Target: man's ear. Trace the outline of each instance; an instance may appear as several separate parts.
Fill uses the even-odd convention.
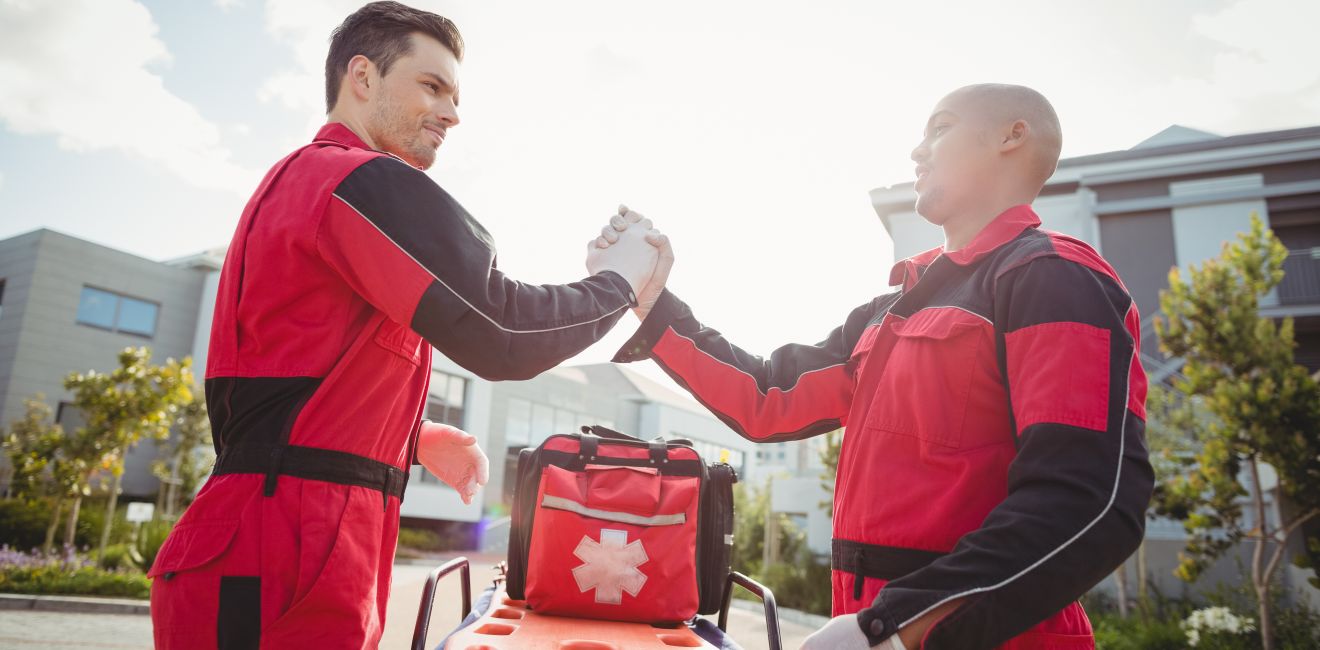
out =
[[[1011,123],[1003,130],[1001,140],[999,146],[1001,153],[1006,153],[1023,146],[1031,135],[1030,125],[1024,119],[1017,119]]]
[[[374,63],[362,54],[353,56],[348,63],[345,78],[353,95],[361,101],[366,101],[372,93],[372,86],[378,85],[379,78]]]

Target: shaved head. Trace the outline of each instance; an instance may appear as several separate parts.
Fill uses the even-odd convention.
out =
[[[1024,86],[1005,84],[975,84],[956,89],[946,98],[975,111],[991,125],[1002,126],[1021,120],[1028,125],[1030,136],[1028,141],[1032,162],[1030,169],[1034,174],[1033,180],[1043,186],[1056,169],[1062,145],[1062,133],[1058,116],[1049,101],[1040,92]]]

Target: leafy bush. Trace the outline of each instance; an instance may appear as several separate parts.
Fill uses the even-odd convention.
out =
[[[102,527],[105,518],[106,498],[101,497],[82,500],[75,542],[79,545],[88,545],[94,548],[99,544]],[[116,510],[114,522],[111,529],[110,544],[123,543],[131,540],[133,528],[133,524],[127,521],[127,503],[120,502]],[[67,509],[63,515],[67,518]]]
[[[434,551],[445,550],[446,545],[439,534],[430,530],[415,528],[405,527],[399,529],[398,540],[398,546],[423,551]]]
[[[142,558],[135,547],[129,544],[114,544],[106,547],[104,554],[101,558],[99,564],[100,568],[113,571],[115,570],[142,569]]]
[[[50,567],[12,568],[0,569],[0,592],[46,594],[112,596],[145,599],[150,596],[150,580],[141,572],[109,571],[92,567],[87,567],[68,572]]]
[[[152,566],[159,551],[172,529],[173,524],[166,521],[158,520],[152,522],[144,523],[140,532],[139,545],[141,556],[140,566],[145,571],[149,571]]]
[[[800,555],[797,562],[773,564],[766,568],[760,576],[762,583],[773,591],[778,605],[818,615],[829,616],[831,612],[831,570],[828,564],[816,561],[808,552]]]
[[[0,543],[21,549],[39,548],[43,544],[54,501],[46,499],[10,499],[0,500]],[[74,541],[77,547],[98,544],[105,513],[106,502],[104,498],[85,498],[81,503]],[[127,504],[120,504],[110,539],[110,544],[128,542],[132,534],[132,524],[126,521]],[[67,502],[61,514],[60,527],[56,537],[56,545],[62,540],[68,515]]]
[[[46,500],[12,498],[0,500],[0,543],[19,549],[29,549],[38,548],[43,544],[50,517],[50,505]]]
[[[1094,630],[1097,650],[1181,650],[1187,647],[1187,637],[1177,620],[1152,620],[1146,621],[1136,616],[1125,619],[1120,618],[1115,614],[1105,613],[1091,616]]]
[[[1310,607],[1309,601],[1304,601],[1291,608],[1285,609],[1280,608],[1275,610],[1274,621],[1276,646],[1280,648],[1320,648],[1320,614]]]
[[[91,561],[81,556],[72,547],[66,547],[61,554],[48,556],[37,553],[28,554],[0,545],[0,592],[46,594],[115,596],[148,599],[150,591],[150,582],[141,572],[130,570],[105,570],[93,566]]]
[[[1190,648],[1197,650],[1255,650],[1262,647],[1259,631],[1248,632],[1232,632],[1224,614],[1208,617],[1202,609],[1196,624],[1189,624],[1198,607],[1188,601],[1163,598],[1159,593],[1139,603],[1128,619],[1119,618],[1109,597],[1095,591],[1082,598],[1094,626],[1098,650],[1166,650]],[[1275,634],[1275,647],[1281,650],[1308,650],[1320,647],[1320,615],[1304,600],[1287,607],[1283,602],[1282,587],[1277,584],[1272,593]],[[1203,595],[1212,605],[1239,618],[1254,621],[1256,610],[1254,591],[1248,582],[1221,584]],[[1198,628],[1197,640],[1193,642],[1188,631],[1192,627]]]

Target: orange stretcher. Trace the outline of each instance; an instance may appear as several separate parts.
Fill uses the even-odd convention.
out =
[[[717,626],[698,616],[685,624],[666,626],[545,615],[530,610],[524,601],[510,599],[504,590],[503,563],[497,566],[500,576],[495,579],[493,587],[483,592],[478,612],[472,609],[469,561],[462,556],[446,563],[430,572],[423,591],[411,649],[426,650],[426,639],[437,583],[444,576],[459,570],[462,582],[462,622],[437,650],[670,650],[674,648],[703,648],[721,650],[736,650],[739,646],[725,634],[733,587],[739,585],[762,600],[769,650],[782,650],[776,604],[772,591],[738,572],[731,572],[727,575]]]

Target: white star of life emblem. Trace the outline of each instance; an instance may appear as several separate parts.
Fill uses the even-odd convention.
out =
[[[590,589],[595,589],[595,603],[621,605],[623,590],[635,598],[648,578],[635,567],[647,562],[648,558],[640,539],[627,543],[627,532],[621,530],[601,529],[599,543],[584,535],[573,554],[585,563],[571,570],[580,591],[585,592]]]

